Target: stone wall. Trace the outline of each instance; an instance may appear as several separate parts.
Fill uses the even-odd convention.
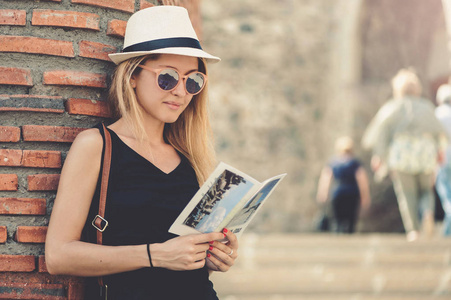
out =
[[[238,4],[222,1],[202,1],[205,47],[223,59],[219,64],[210,66],[211,85],[210,96],[219,158],[253,175],[260,181],[286,171],[288,175],[252,225],[255,230],[271,231],[306,230],[316,209],[313,203],[316,181],[326,149],[321,148],[327,138],[320,133],[325,132],[324,113],[327,103],[327,71],[330,66],[329,56],[331,51],[329,37],[333,23],[333,8],[328,1],[257,1],[247,0]]]

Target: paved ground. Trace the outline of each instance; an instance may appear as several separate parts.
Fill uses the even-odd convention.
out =
[[[248,233],[242,237],[240,243],[239,258],[233,269],[224,274],[213,274],[212,279],[221,300],[293,300],[297,299],[320,300],[352,300],[375,299],[398,300],[429,299],[451,299],[451,239],[436,237],[427,240],[422,239],[412,243],[407,243],[404,234],[372,234],[343,236],[325,234],[307,235],[275,235],[261,236]]]

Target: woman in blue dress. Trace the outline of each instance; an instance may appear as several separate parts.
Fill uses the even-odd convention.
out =
[[[342,137],[336,140],[336,147],[337,154],[321,172],[318,188],[317,201],[324,204],[329,198],[329,190],[333,181],[335,184],[330,198],[333,214],[333,219],[332,226],[334,231],[340,233],[354,233],[355,227],[360,208],[367,211],[371,203],[367,173],[353,154],[353,142],[351,138],[347,137]]]

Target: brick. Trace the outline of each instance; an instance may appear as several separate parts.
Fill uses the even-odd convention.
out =
[[[24,150],[23,153],[22,166],[26,167],[49,168],[61,168],[61,151],[32,150]]]
[[[46,215],[46,199],[36,198],[0,198],[0,214],[3,215]]]
[[[0,9],[0,25],[14,25],[25,26],[26,24],[26,12],[25,10],[5,9]]]
[[[60,126],[52,126],[30,125],[22,126],[23,140],[26,141],[33,141],[56,142],[72,142],[79,133],[87,129],[87,128],[64,127]]]
[[[14,85],[29,86],[29,87],[33,86],[33,83],[30,69],[26,69],[9,67],[1,67],[0,65],[0,85]],[[2,46],[1,38],[0,39],[0,50]]]
[[[62,113],[65,111],[64,104],[62,97],[58,96],[31,95],[0,95],[0,111],[22,111],[39,112]]]
[[[0,174],[0,191],[17,191],[18,189],[18,176],[15,174]]]
[[[11,166],[15,167],[20,166],[22,165],[22,161],[23,151],[21,150],[1,149],[0,150],[0,166]]]
[[[35,256],[31,255],[0,255],[0,272],[31,272],[35,270],[36,266],[35,260]]]
[[[16,236],[16,241],[22,243],[45,243],[45,240],[47,232],[47,226],[19,226],[17,227]]]
[[[134,6],[135,0],[73,0],[70,2],[74,3],[83,4],[100,7],[104,7],[113,9],[127,12],[132,13],[134,12]]]
[[[28,179],[28,190],[31,191],[48,191],[57,190],[58,185],[60,177],[60,175],[58,174],[38,174],[34,175],[29,175],[27,179]]]
[[[69,114],[84,115],[102,117],[107,117],[105,118],[111,117],[111,114],[109,106],[105,101],[99,101],[87,99],[70,98],[66,102],[66,109]]]
[[[74,300],[83,299],[84,295],[84,284],[75,278],[76,279],[73,279],[69,280],[67,290],[67,300]]]
[[[0,299],[29,299],[52,300],[66,300],[65,293],[65,289],[63,284],[36,283],[22,282],[5,282],[0,284],[0,289],[2,292],[0,295]]]
[[[48,273],[48,271],[46,265],[45,259],[45,255],[41,255],[40,257],[39,255],[38,264],[38,272],[41,273]]]
[[[99,15],[91,13],[72,11],[49,10],[47,9],[34,9],[33,12],[32,21],[31,19],[32,25],[43,26],[50,26],[70,28],[87,29],[95,30],[100,31],[99,25],[100,17]]]
[[[67,57],[73,57],[75,56],[72,42],[68,41],[56,40],[43,38],[23,36],[14,36],[0,35],[0,52],[12,52],[32,54],[38,54],[58,56]]]
[[[22,150],[0,149],[0,166],[19,166],[28,167],[51,168],[61,168],[61,151],[31,150]]]
[[[140,9],[144,9],[147,8],[152,7],[154,6],[153,1],[144,0],[140,0]]]
[[[7,126],[0,126],[0,142],[18,142],[20,139],[20,129],[19,127]]]
[[[0,272],[0,299],[25,299],[56,300],[78,300],[85,299],[83,291],[85,279],[81,277],[67,276],[53,276],[44,272],[38,272],[38,265],[37,264],[35,272]],[[78,294],[76,290],[79,290]]]
[[[44,84],[49,85],[65,85],[74,86],[87,87],[106,88],[106,74],[101,74],[78,71],[70,71],[58,70],[56,71],[50,71],[44,72]]]
[[[107,35],[112,36],[121,37],[122,39],[125,35],[126,26],[127,22],[125,21],[115,19],[108,21],[107,31]]]
[[[0,226],[0,243],[5,243],[7,239],[7,227],[5,226]]]
[[[82,57],[91,58],[101,60],[110,61],[108,54],[116,53],[117,52],[117,48],[113,46],[105,44],[95,42],[87,41],[80,41],[79,44],[79,56]]]

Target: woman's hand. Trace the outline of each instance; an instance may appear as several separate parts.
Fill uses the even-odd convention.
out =
[[[207,260],[206,259],[207,266],[210,270],[215,271],[227,272],[234,263],[238,256],[238,241],[236,235],[224,227],[223,232],[224,236],[228,241],[224,243],[218,241],[214,241],[210,243],[210,248],[208,249]]]
[[[202,268],[206,262],[207,251],[210,246],[210,242],[220,240],[225,236],[221,233],[214,232],[214,233],[188,235],[186,236],[180,236],[169,240],[161,244],[151,244],[149,249],[151,254],[152,263],[154,267],[160,267],[172,270],[192,270]]]

